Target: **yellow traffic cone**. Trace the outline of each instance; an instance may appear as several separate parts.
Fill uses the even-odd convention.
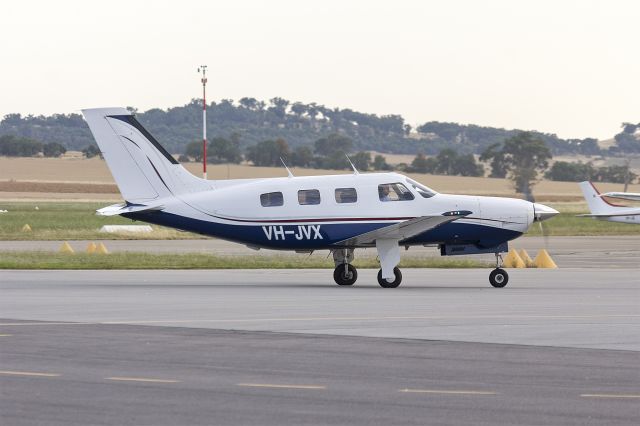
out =
[[[32,232],[32,229],[29,224],[25,224],[22,228],[22,232]]]
[[[104,244],[102,242],[98,244],[95,252],[98,254],[109,254],[109,252]]]
[[[92,254],[96,252],[97,248],[96,244],[94,242],[90,242],[87,247],[86,251],[88,254]]]
[[[545,249],[540,249],[534,261],[534,265],[538,268],[559,268],[556,264]]]
[[[525,262],[521,259],[516,250],[512,248],[509,251],[507,255],[503,261],[503,266],[509,268],[525,268],[526,266]]]
[[[74,252],[73,248],[69,245],[69,243],[65,241],[62,245],[59,251],[61,253],[73,254]]]
[[[531,268],[529,267],[534,267],[534,263],[530,256],[529,256],[527,251],[525,249],[521,249],[519,252],[519,254],[521,258],[524,262],[526,266],[526,267]]]

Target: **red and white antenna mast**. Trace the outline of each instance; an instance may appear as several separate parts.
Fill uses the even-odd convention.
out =
[[[203,88],[203,178],[207,180],[207,168],[206,170],[207,162],[207,150],[206,127],[206,82],[207,84],[206,71],[207,65],[201,65],[198,69],[199,74],[201,71],[202,75],[201,81]]]

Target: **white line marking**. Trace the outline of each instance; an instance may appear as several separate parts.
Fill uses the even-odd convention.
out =
[[[485,391],[461,390],[448,390],[426,389],[400,389],[399,392],[406,393],[438,394],[463,395],[497,395],[497,392]]]
[[[31,377],[57,377],[61,376],[60,374],[50,373],[29,372],[19,371],[0,371],[0,375],[24,376]]]
[[[622,398],[631,399],[640,399],[640,394],[582,394],[579,396],[586,398],[619,398],[624,399]]]
[[[179,383],[179,380],[165,379],[142,378],[132,377],[108,377],[104,380],[119,381],[138,382],[161,383]]]
[[[296,385],[274,384],[252,383],[238,383],[237,386],[247,387],[266,388],[271,388],[294,389],[299,389],[318,390],[322,390],[326,389],[326,386],[316,385]]]

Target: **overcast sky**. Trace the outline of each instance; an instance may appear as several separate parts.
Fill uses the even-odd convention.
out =
[[[202,94],[196,67],[201,63],[209,66],[208,98],[215,100],[248,96],[264,100],[277,96],[287,99],[380,114],[402,114],[411,125],[433,120],[545,131],[564,137],[612,138],[623,121],[640,122],[640,97],[636,89],[640,75],[640,1],[346,1],[259,0],[209,1],[20,1],[1,2],[0,8],[0,117],[8,113],[39,114],[78,112],[81,108],[104,106],[134,106],[141,110],[182,105]]]

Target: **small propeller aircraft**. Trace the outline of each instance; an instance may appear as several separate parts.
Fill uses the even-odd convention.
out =
[[[584,181],[579,184],[589,208],[590,214],[577,215],[583,217],[590,217],[602,220],[614,222],[640,224],[640,207],[629,207],[613,204],[608,201],[604,197],[636,201],[640,201],[640,193],[610,192],[601,194],[590,181]]]
[[[183,168],[136,119],[128,110],[120,108],[83,109],[84,116],[126,203],[101,208],[96,213],[107,216],[115,215],[237,242],[256,249],[263,248],[301,252],[330,250],[335,264],[334,279],[338,285],[353,285],[357,279],[357,270],[352,264],[355,249],[376,247],[381,267],[377,279],[381,287],[394,288],[401,283],[402,275],[398,267],[401,247],[420,246],[438,246],[442,255],[492,253],[496,254],[496,269],[491,272],[489,280],[493,287],[505,287],[509,276],[501,267],[501,253],[508,251],[508,242],[522,235],[533,222],[545,220],[556,215],[557,211],[544,205],[517,199],[441,194],[399,173],[358,173],[328,176],[294,177],[287,168],[289,177],[257,179],[207,180],[196,177]]]

